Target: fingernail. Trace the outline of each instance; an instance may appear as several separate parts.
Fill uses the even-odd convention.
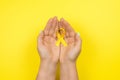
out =
[[[57,19],[57,16],[54,17]]]
[[[50,18],[49,21],[52,21],[53,18]]]
[[[40,34],[42,31],[43,30],[40,30]]]
[[[80,34],[81,33],[77,32],[77,35],[80,36]]]
[[[64,21],[64,18],[61,18],[61,21]]]

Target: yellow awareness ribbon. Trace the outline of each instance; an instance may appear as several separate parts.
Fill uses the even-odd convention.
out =
[[[64,46],[67,46],[67,44],[65,40],[64,41],[65,33],[66,33],[64,28],[61,28],[57,31],[56,35],[57,37],[56,46],[59,46],[61,42]]]

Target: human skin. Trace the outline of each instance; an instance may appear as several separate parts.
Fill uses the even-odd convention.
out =
[[[75,32],[67,21],[62,18],[60,19],[62,20],[58,21],[57,17],[56,17],[49,19],[49,20],[44,30],[44,31],[41,32],[38,37],[38,51],[40,55],[41,63],[37,78],[37,80],[55,80],[56,72],[57,63],[60,62],[60,80],[78,80],[78,76],[76,68],[76,60],[81,50],[81,40],[78,34],[75,33]],[[64,38],[67,44],[67,46],[63,46],[61,43],[60,46],[56,46],[55,43],[57,39],[56,36],[56,32],[60,27],[64,28],[66,32],[66,33]]]
[[[57,17],[55,17],[50,19],[49,19],[48,23],[47,23],[45,28],[44,31],[41,32],[38,37],[38,41],[37,45],[39,46],[37,46],[41,61],[41,63],[37,78],[37,80],[55,80],[56,69],[57,63],[59,59],[59,53],[60,47],[59,47],[55,45],[56,39],[55,32],[58,28],[58,22]]]
[[[66,41],[68,45],[67,46],[63,46],[61,43],[60,50],[60,80],[78,80],[78,76],[76,66],[76,60],[81,50],[81,42],[82,42],[79,36],[79,34],[75,33],[75,32],[72,28],[70,24],[65,20],[62,18],[61,19],[59,23],[59,27],[60,27],[64,28],[66,32],[65,41]]]

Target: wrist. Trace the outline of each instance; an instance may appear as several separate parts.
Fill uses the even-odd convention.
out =
[[[76,62],[76,60],[73,60],[65,58],[64,59],[60,59],[60,64],[75,64]]]
[[[46,76],[48,73],[48,75],[52,75],[56,73],[57,64],[53,63],[49,61],[41,61],[40,66],[40,71],[44,73],[43,74],[45,73]]]
[[[62,63],[60,63],[60,67],[61,71],[60,70],[61,76],[63,76],[67,79],[62,79],[61,77],[61,80],[78,80],[78,76],[77,72],[76,63],[75,61],[65,61]]]
[[[54,64],[54,65],[58,63],[58,59],[53,57],[49,57],[45,58],[41,58],[41,62],[43,63],[47,63],[50,64],[48,63]]]
[[[42,60],[40,62],[40,66],[44,66],[49,67],[51,66],[56,67],[57,63],[54,62],[54,61],[47,59]]]
[[[56,68],[57,64],[55,64],[47,60],[41,60],[40,65],[39,71],[38,75],[37,80],[39,79],[44,80],[42,79],[49,80],[55,80]]]
[[[76,65],[76,61],[71,61],[67,60],[59,63],[62,65],[69,66]]]

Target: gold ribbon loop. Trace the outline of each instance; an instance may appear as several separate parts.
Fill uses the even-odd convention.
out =
[[[67,44],[64,39],[65,35],[66,32],[65,32],[64,28],[60,28],[57,32],[56,35],[58,40],[56,42],[56,46],[59,46],[61,42],[64,46],[67,46]]]

